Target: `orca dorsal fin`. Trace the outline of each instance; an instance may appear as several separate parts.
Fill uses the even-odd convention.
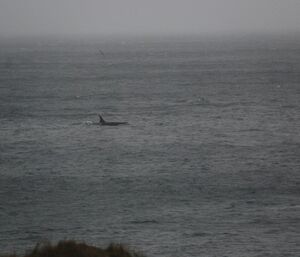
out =
[[[104,124],[105,122],[105,121],[100,114],[98,114],[99,118],[99,122],[100,124]]]

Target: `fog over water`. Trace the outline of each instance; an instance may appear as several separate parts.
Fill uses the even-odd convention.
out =
[[[0,250],[5,252],[22,251],[45,239],[56,241],[63,238],[73,238],[97,245],[107,244],[112,241],[127,243],[142,250],[149,256],[171,257],[182,256],[278,257],[297,256],[299,252],[300,182],[299,172],[300,162],[300,91],[300,54],[299,40],[276,39],[218,40],[186,40],[101,41],[55,41],[39,43],[34,41],[1,43],[0,66]],[[113,127],[93,125],[98,119],[98,112],[108,121],[128,121],[129,125]],[[102,49],[105,55],[100,54],[97,49]]]
[[[300,1],[294,0],[225,0],[187,0],[183,1],[179,0],[129,0],[125,1],[115,0],[54,0],[50,1],[44,0],[28,0],[24,1],[10,0],[0,0],[0,35],[30,35],[65,34],[169,34],[175,33],[179,34],[224,33],[235,33],[239,32],[248,33],[257,32],[282,33],[299,31],[299,25]]]

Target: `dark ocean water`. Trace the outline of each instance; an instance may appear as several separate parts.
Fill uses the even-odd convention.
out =
[[[43,240],[77,239],[92,244],[103,246],[112,241],[125,243],[142,251],[149,256],[263,257],[300,256],[300,39],[266,38],[214,39],[152,39],[106,40],[102,39],[84,40],[1,40],[0,54],[0,252],[23,251]],[[109,121],[128,121],[130,125],[115,127],[97,126],[90,123],[98,121],[98,112]]]

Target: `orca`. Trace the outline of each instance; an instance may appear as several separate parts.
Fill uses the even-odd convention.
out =
[[[108,122],[104,120],[100,114],[98,114],[99,118],[99,124],[101,125],[108,126],[112,126],[125,125],[129,123],[127,122]]]

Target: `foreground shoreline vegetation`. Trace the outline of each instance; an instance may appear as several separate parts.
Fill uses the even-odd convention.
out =
[[[22,255],[10,254],[0,255],[0,257],[146,257],[142,254],[132,250],[125,246],[120,244],[111,244],[106,248],[101,248],[93,246],[87,244],[82,242],[78,242],[71,240],[63,240],[65,241],[60,241],[56,244],[52,244],[49,242],[43,243],[39,243],[35,246],[33,250],[28,251],[26,254]]]

